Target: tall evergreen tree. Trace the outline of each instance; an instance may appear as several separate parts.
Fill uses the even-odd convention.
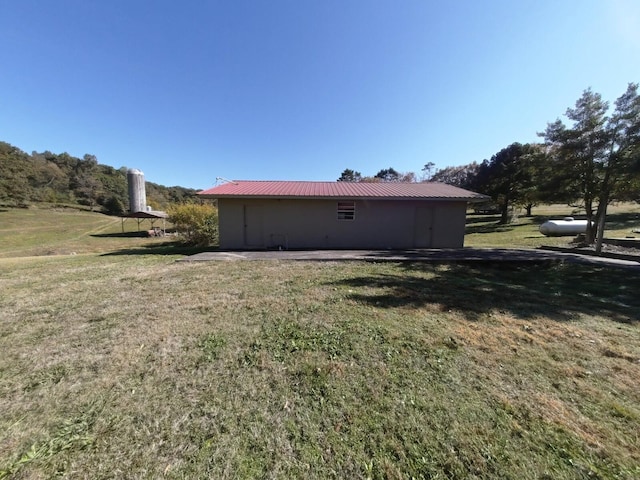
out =
[[[373,177],[379,179],[384,182],[396,182],[400,181],[401,174],[393,168],[391,167],[386,169],[382,169]]]
[[[511,208],[516,205],[528,207],[528,211],[535,200],[536,178],[535,160],[540,147],[536,145],[522,144],[516,142],[498,152],[489,160],[483,161],[478,170],[474,182],[474,189],[492,197],[501,210],[501,223],[507,223],[509,219],[509,213]]]
[[[337,181],[342,182],[358,182],[362,181],[362,176],[360,172],[352,170],[347,168],[343,171],[341,175],[337,180]]]
[[[615,109],[611,117],[607,117],[608,105],[599,94],[586,89],[573,108],[566,109],[566,117],[573,123],[568,127],[559,119],[549,124],[542,134],[549,148],[555,180],[568,200],[580,199],[584,208],[588,222],[586,241],[591,244],[598,238],[597,248],[600,250],[607,205],[618,196],[623,179],[637,174],[636,164],[639,152],[640,102],[638,95],[638,85],[631,83],[624,94],[617,100]]]

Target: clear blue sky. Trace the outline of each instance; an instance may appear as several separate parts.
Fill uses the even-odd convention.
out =
[[[383,168],[419,172],[428,161],[440,168],[484,160],[511,143],[537,141],[536,134],[571,107],[587,86],[612,102],[625,91],[628,82],[640,82],[640,1],[634,0],[189,0],[0,0],[0,138],[28,152],[48,150],[82,157],[86,152],[97,156],[99,163],[143,169],[147,181],[201,189],[213,186],[216,178],[270,180],[335,180],[346,167],[371,176]]]

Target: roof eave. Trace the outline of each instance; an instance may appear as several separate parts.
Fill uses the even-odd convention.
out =
[[[254,199],[291,200],[339,200],[344,199],[355,200],[378,201],[384,200],[405,201],[450,201],[469,202],[473,203],[486,201],[491,198],[486,196],[476,197],[428,197],[406,196],[399,197],[389,196],[352,196],[348,195],[340,196],[307,196],[285,195],[245,195],[223,194],[215,194],[199,193],[203,198],[214,199]]]

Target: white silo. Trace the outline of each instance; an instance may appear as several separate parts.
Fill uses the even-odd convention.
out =
[[[137,169],[132,168],[127,171],[129,197],[130,213],[140,212],[146,210],[146,195],[144,175],[143,172]]]

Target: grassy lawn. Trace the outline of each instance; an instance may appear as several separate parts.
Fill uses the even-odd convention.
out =
[[[640,272],[563,264],[453,264],[445,265],[349,262],[257,262],[179,263],[169,247],[148,248],[150,239],[96,236],[95,252],[115,238],[120,255],[61,255],[24,258],[6,254],[0,265],[0,478],[443,478],[640,479],[640,296]]]
[[[542,245],[551,246],[565,246],[571,241],[573,237],[546,237],[539,232],[539,225],[550,219],[561,219],[566,216],[574,216],[578,218],[583,218],[585,213],[564,205],[547,205],[534,208],[532,217],[520,216],[513,223],[505,225],[498,225],[500,215],[480,215],[468,214],[465,241],[465,247],[512,247],[536,248]],[[605,237],[616,238],[622,238],[632,235],[640,239],[640,234],[633,234],[632,229],[640,229],[640,204],[624,204],[611,205],[608,210],[607,221],[605,225]]]
[[[99,253],[129,248],[147,248],[165,243],[167,239],[142,237],[138,230],[136,219],[126,219],[124,223],[119,218],[73,208],[32,207],[28,209],[0,209],[0,258],[17,257]],[[150,229],[149,221],[141,223],[141,230]]]

